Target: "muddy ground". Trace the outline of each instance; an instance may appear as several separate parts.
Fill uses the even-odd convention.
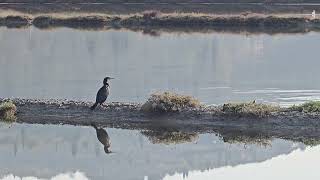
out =
[[[224,137],[245,137],[254,138],[258,137],[271,138],[279,138],[302,142],[306,142],[313,144],[320,142],[320,113],[307,113],[291,111],[281,111],[264,117],[252,116],[242,116],[235,114],[226,114],[215,111],[216,107],[203,107],[199,109],[192,109],[174,113],[152,113],[146,114],[140,110],[141,104],[129,103],[109,103],[92,111],[88,108],[93,104],[89,102],[83,102],[56,100],[31,100],[15,99],[14,102],[17,106],[17,123],[45,124],[63,124],[87,126],[93,123],[103,127],[107,127],[142,130],[161,131],[178,131],[188,133],[217,133]]]

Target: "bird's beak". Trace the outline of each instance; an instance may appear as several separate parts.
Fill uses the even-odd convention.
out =
[[[111,78],[111,77],[108,79],[114,79],[116,78]]]

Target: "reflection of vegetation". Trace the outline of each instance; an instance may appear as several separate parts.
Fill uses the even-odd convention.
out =
[[[190,96],[180,95],[173,93],[167,92],[163,92],[165,93],[158,93],[152,94],[145,104],[141,107],[142,111],[147,112],[176,112],[185,109],[191,108],[191,109],[200,107],[200,102],[196,99]]]
[[[316,112],[320,112],[320,101],[312,101],[299,105],[294,105],[288,108],[293,111],[305,112],[309,113]]]
[[[265,104],[256,103],[253,101],[254,102],[244,103],[228,103],[223,105],[222,110],[225,113],[227,113],[239,115],[253,115],[261,117],[269,115],[273,112],[276,112],[280,110],[280,107],[278,106],[269,105]]]
[[[231,144],[235,144],[238,143],[247,145],[248,144],[255,144],[257,145],[266,147],[267,146],[271,146],[271,143],[273,138],[271,137],[258,134],[245,134],[237,132],[229,132],[226,134],[220,134],[221,138],[222,136],[223,141]],[[305,145],[310,146],[315,146],[320,144],[320,138],[312,138],[306,137],[302,137],[297,139],[285,138],[287,140],[295,142],[302,143]]]
[[[196,133],[186,133],[178,131],[153,131],[150,130],[146,131],[142,131],[141,133],[146,136],[147,136],[150,141],[154,144],[168,144],[166,145],[173,144],[177,144],[191,142],[196,141],[194,140],[198,139],[198,134]]]
[[[4,102],[0,104],[0,119],[8,122],[12,122],[16,120],[16,115],[15,117],[16,109],[17,111],[15,104],[11,101],[7,101],[9,102]]]
[[[320,139],[318,138],[300,138],[302,139],[294,140],[294,141],[303,143],[304,144],[308,146],[316,146],[320,144]]]
[[[271,141],[273,140],[269,137],[258,135],[254,136],[236,135],[232,135],[228,136],[224,136],[222,137],[223,141],[232,144],[240,143],[243,144],[255,144],[257,145],[266,147],[267,146],[271,146]]]

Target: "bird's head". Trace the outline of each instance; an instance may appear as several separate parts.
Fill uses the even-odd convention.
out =
[[[108,81],[108,80],[113,79],[115,79],[110,77],[105,77],[103,81],[103,84],[106,85]]]

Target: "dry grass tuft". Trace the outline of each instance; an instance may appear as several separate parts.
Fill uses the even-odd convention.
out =
[[[152,19],[160,16],[161,14],[161,12],[160,11],[156,11],[152,10],[153,11],[146,11],[142,12],[142,15],[144,19]]]
[[[162,93],[158,93],[152,94],[150,98],[147,101],[147,102],[142,105],[141,110],[145,112],[177,112],[186,109],[190,109],[199,108],[200,106],[200,101],[190,96],[181,95],[169,92],[166,92]]]
[[[319,113],[320,111],[320,101],[312,101],[299,105],[294,105],[290,107],[289,106],[289,110],[302,112],[309,113]]]
[[[1,104],[0,105],[0,119],[7,122],[12,122],[16,121],[16,116],[15,116],[17,109],[15,105],[12,101],[7,101],[9,102],[4,102]]]
[[[222,110],[224,113],[236,115],[245,116],[255,116],[262,117],[270,115],[273,112],[278,112],[280,109],[280,107],[266,104],[255,103],[255,101],[247,103],[229,103],[225,104],[222,106]]]

